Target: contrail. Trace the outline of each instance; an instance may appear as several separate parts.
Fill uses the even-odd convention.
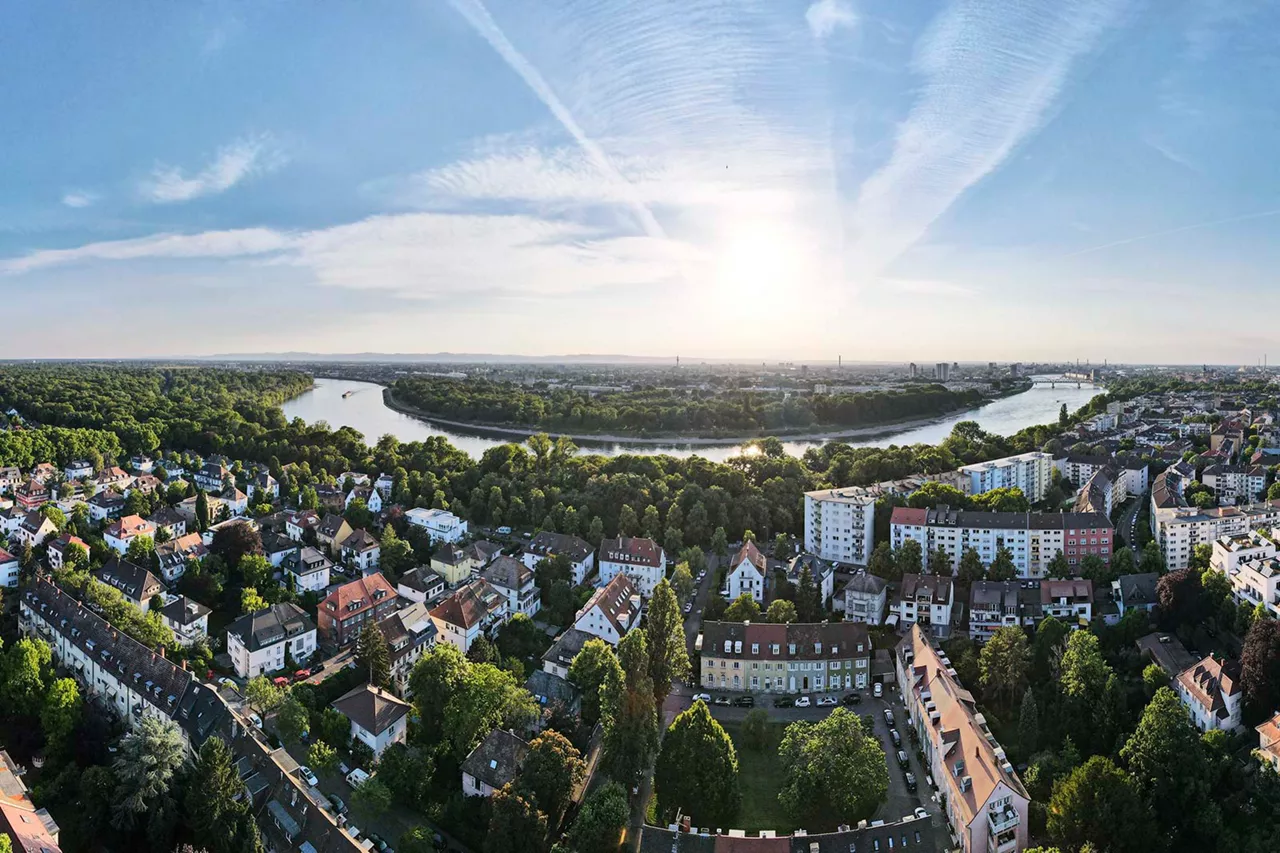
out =
[[[490,15],[481,0],[450,0],[451,4],[521,78],[576,141],[596,167],[624,190],[639,219],[643,230],[651,237],[666,238],[666,232],[637,194],[633,185],[620,173],[600,146],[589,137],[543,76],[508,39]]]
[[[1256,213],[1241,215],[1207,222],[1203,222],[1119,240],[1069,253],[1063,256],[1068,258],[1097,252],[1112,248],[1189,231],[1280,215],[1280,208]]]

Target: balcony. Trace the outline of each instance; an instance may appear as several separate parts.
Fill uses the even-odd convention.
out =
[[[1019,813],[1013,808],[1009,806],[1001,809],[988,811],[989,833],[994,837],[1016,829],[1020,822]]]

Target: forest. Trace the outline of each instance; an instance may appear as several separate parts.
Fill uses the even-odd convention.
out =
[[[861,427],[909,419],[934,417],[979,405],[987,399],[977,390],[952,391],[940,385],[929,384],[905,389],[830,395],[647,387],[638,390],[591,393],[564,388],[526,387],[513,383],[477,379],[459,380],[435,377],[411,377],[398,380],[391,389],[395,400],[423,414],[457,421],[578,433],[601,433],[635,435],[757,435],[767,431]]]

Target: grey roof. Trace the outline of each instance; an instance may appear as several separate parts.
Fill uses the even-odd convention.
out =
[[[518,591],[533,579],[533,571],[526,566],[520,561],[510,556],[502,555],[493,560],[481,573],[484,578],[494,585],[505,589]]]
[[[170,600],[164,607],[162,611],[164,617],[175,623],[185,626],[193,623],[206,616],[213,612],[210,608],[184,595],[178,595]]]
[[[446,583],[444,579],[430,569],[424,566],[419,566],[401,575],[398,584],[417,591],[425,595],[433,591],[442,589]]]
[[[291,638],[315,629],[315,625],[305,612],[293,603],[279,603],[251,614],[246,614],[228,625],[227,632],[238,636],[247,649],[252,652],[275,644],[287,638]]]
[[[385,691],[366,683],[351,690],[333,702],[332,706],[361,728],[378,736],[408,714],[411,706],[406,702]]]
[[[163,583],[146,569],[114,555],[106,564],[93,574],[101,582],[118,590],[131,599],[145,603],[153,596],[165,590]]]
[[[541,657],[545,661],[550,661],[562,666],[568,667],[587,641],[593,638],[593,635],[575,628],[570,628],[558,636],[548,651]]]
[[[546,531],[536,534],[526,547],[525,550],[539,557],[547,557],[561,555],[568,557],[573,563],[578,563],[585,559],[592,554],[593,550],[589,543],[576,536]]]
[[[525,682],[525,689],[543,706],[559,702],[572,711],[580,706],[581,692],[574,684],[565,679],[544,670],[534,670]]]
[[[467,757],[461,767],[463,772],[488,785],[495,789],[499,789],[513,780],[525,755],[528,751],[528,744],[520,738],[502,729],[495,729],[489,733]]]
[[[372,550],[381,547],[378,541],[366,530],[362,528],[354,531],[341,543],[343,549],[361,552]]]
[[[1156,604],[1157,594],[1156,590],[1159,577],[1156,573],[1140,573],[1136,574],[1123,575],[1117,579],[1120,603],[1126,607],[1131,607]]]
[[[860,572],[852,576],[844,590],[876,596],[883,592],[887,586],[886,580],[868,572]]]

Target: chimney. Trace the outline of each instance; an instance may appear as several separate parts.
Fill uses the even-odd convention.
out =
[[[164,646],[158,646],[158,653],[160,658],[166,658],[166,651]]]

